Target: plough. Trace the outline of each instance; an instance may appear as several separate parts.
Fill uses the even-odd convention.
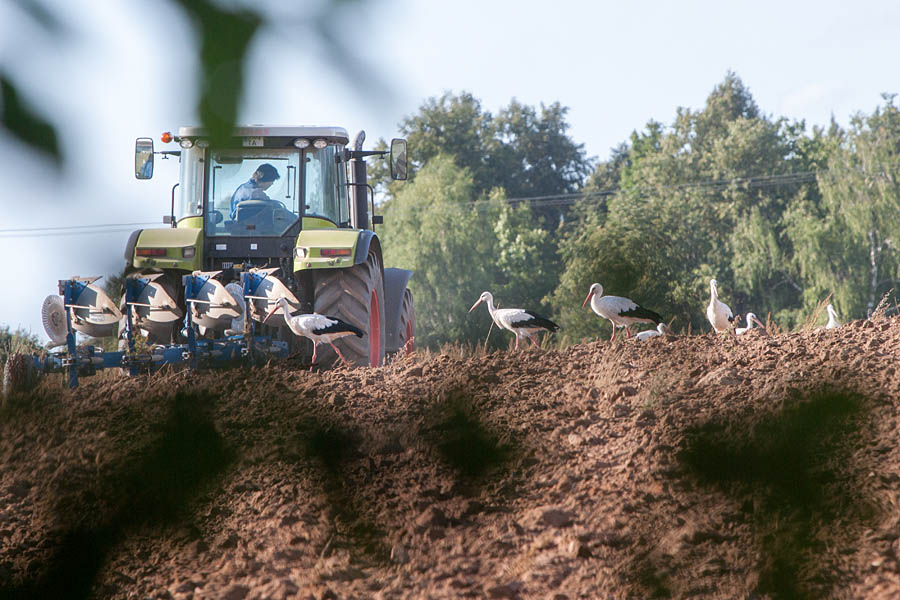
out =
[[[190,368],[223,366],[242,361],[251,363],[268,358],[287,358],[290,353],[290,343],[255,333],[254,319],[244,319],[247,314],[256,315],[260,312],[254,305],[254,301],[273,302],[272,296],[261,294],[281,291],[271,275],[274,269],[241,273],[241,282],[224,286],[214,278],[219,272],[196,272],[183,276],[184,298],[189,310],[181,311],[168,293],[154,282],[154,278],[136,277],[126,279],[122,301],[119,307],[94,283],[98,278],[75,277],[59,281],[59,295],[50,296],[45,300],[42,316],[51,351],[44,356],[33,356],[34,367],[39,373],[66,372],[70,389],[78,386],[79,377],[93,375],[100,370],[118,368],[132,375],[170,365],[181,365]],[[183,326],[177,334],[182,342],[138,346],[138,333],[152,334],[159,323],[170,323],[183,311]],[[113,336],[119,327],[119,351],[105,351],[93,345],[78,345],[75,338],[78,331],[93,337]],[[220,339],[201,338],[210,328],[225,333]]]

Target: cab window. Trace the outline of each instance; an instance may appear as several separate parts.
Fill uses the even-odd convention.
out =
[[[305,153],[305,215],[324,217],[339,226],[349,226],[350,215],[346,179],[346,166],[343,145],[330,145],[320,149],[307,149]]]
[[[208,236],[282,236],[300,217],[300,206],[298,189],[300,184],[299,176],[300,152],[295,149],[242,149],[212,150],[210,160],[210,167],[207,174],[208,204],[206,223]]]

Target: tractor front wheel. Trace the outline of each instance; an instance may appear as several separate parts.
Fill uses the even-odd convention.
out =
[[[315,290],[314,309],[316,313],[339,318],[360,328],[365,334],[361,339],[355,336],[345,336],[334,343],[351,364],[361,366],[382,366],[385,350],[384,332],[385,328],[383,277],[379,257],[370,252],[365,263],[358,264],[348,268],[323,270],[315,274]],[[317,357],[322,365],[330,365],[339,359],[329,345],[323,343],[318,347]]]

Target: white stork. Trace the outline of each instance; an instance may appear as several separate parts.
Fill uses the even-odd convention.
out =
[[[285,297],[281,297],[267,314],[263,322],[267,321],[280,307],[283,312],[284,318],[291,331],[296,335],[305,337],[313,341],[314,347],[312,362],[315,363],[318,343],[325,342],[331,345],[340,358],[349,366],[349,363],[334,344],[334,340],[350,335],[363,336],[363,332],[359,328],[336,317],[321,315],[316,313],[291,316],[290,312],[291,308]]]
[[[636,341],[644,341],[653,337],[661,336],[667,334],[667,329],[666,324],[662,322],[657,325],[657,328],[640,332],[635,335]]]
[[[824,328],[831,329],[840,327],[840,323],[837,319],[837,314],[832,304],[830,302],[826,307],[828,315],[828,321]]]
[[[744,334],[754,328],[754,325],[758,325],[764,329],[765,327],[763,323],[758,319],[754,313],[748,312],[745,317],[747,325],[746,327],[737,327],[734,332],[738,335]]]
[[[518,308],[499,309],[495,307],[492,294],[486,290],[467,312],[471,312],[482,302],[486,302],[490,314],[495,324],[499,327],[513,332],[516,337],[515,349],[518,349],[519,339],[526,336],[537,348],[538,345],[533,336],[541,330],[553,332],[559,329],[558,325],[532,311]]]
[[[715,332],[719,333],[726,332],[733,326],[734,320],[734,316],[731,309],[725,304],[718,299],[717,283],[716,279],[710,279],[710,302],[707,308],[706,314]]]
[[[630,337],[630,325],[640,322],[645,323],[652,323],[658,325],[663,322],[662,317],[654,311],[644,308],[627,298],[616,296],[603,296],[603,288],[601,284],[595,283],[590,286],[589,292],[583,304],[582,309],[590,300],[591,308],[598,316],[608,319],[613,324],[613,330],[610,341],[614,340],[617,326],[625,328],[626,337]]]

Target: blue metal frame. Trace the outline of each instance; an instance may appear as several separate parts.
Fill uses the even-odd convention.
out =
[[[67,372],[69,388],[77,388],[79,376],[93,375],[97,370],[128,367],[130,374],[135,375],[142,369],[154,370],[163,366],[186,364],[191,369],[206,366],[226,365],[232,361],[254,359],[254,353],[262,352],[271,357],[286,358],[290,355],[288,343],[265,336],[255,336],[253,323],[249,311],[249,300],[245,299],[245,334],[214,340],[197,339],[188,305],[184,321],[188,343],[160,346],[145,354],[136,354],[134,339],[134,324],[126,304],[125,319],[125,331],[128,347],[125,351],[105,352],[93,346],[77,346],[68,305],[73,305],[86,285],[77,279],[59,280],[59,289],[66,305],[66,351],[33,358],[35,368],[41,372]],[[150,280],[137,278],[126,280],[125,290],[126,302],[135,302]],[[186,299],[195,297],[209,277],[188,275],[183,278]],[[253,295],[264,277],[255,274],[241,273],[245,296]]]

